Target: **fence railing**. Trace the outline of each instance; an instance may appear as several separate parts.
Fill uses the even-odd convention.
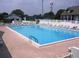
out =
[[[79,23],[79,21],[75,20],[60,20],[52,19],[54,20],[48,19],[40,19],[40,21],[45,22],[65,22],[76,23],[76,24]]]

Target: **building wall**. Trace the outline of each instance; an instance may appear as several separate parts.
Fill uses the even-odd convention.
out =
[[[62,15],[60,19],[67,20],[79,20],[79,15],[74,15],[76,16],[72,15],[63,15],[63,17]]]

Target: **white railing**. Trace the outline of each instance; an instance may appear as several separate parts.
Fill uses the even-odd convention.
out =
[[[53,20],[49,19],[39,19],[40,21],[45,22],[66,22],[75,23],[79,23],[79,21],[75,20],[61,20],[51,19]]]
[[[79,21],[75,21],[69,20],[71,21],[65,20],[40,20],[40,23],[39,24],[41,25],[54,27],[58,27],[71,28],[77,28],[75,27],[79,28],[79,24],[78,23]]]

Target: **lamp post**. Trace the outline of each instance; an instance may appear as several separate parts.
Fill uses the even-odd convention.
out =
[[[52,13],[53,9],[53,2],[50,2],[50,4],[51,8],[50,6],[51,10],[50,10]]]
[[[44,8],[43,3],[44,5],[44,0],[42,0],[42,17],[44,13]]]

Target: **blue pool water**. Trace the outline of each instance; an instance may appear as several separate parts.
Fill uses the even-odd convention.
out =
[[[76,37],[79,37],[79,32],[67,30],[68,29],[57,28],[53,28],[43,27],[36,25],[32,25],[28,26],[11,26],[9,27],[16,31],[25,36],[38,43],[38,44],[42,44],[41,45],[50,43],[59,41],[68,39]]]

